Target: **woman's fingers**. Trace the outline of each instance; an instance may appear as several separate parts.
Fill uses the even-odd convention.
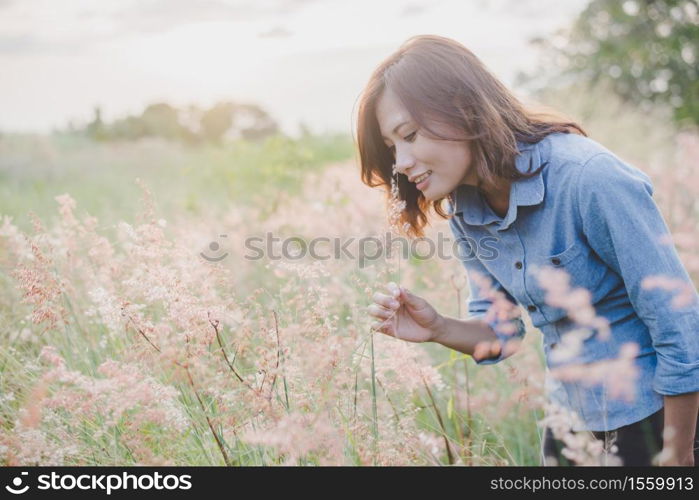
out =
[[[378,320],[371,324],[371,329],[391,336],[394,335],[392,320],[400,306],[399,298],[400,294],[400,290],[397,284],[391,282],[387,284],[386,288],[388,294],[377,292],[373,294],[372,299],[374,303],[370,305],[367,309],[368,314]]]
[[[496,340],[492,342],[486,341],[479,342],[475,347],[472,355],[474,359],[479,360],[487,359],[498,356],[500,354],[502,347],[500,341]]]
[[[383,307],[376,304],[371,304],[367,309],[368,313],[372,316],[381,320],[390,319],[395,313],[395,311],[387,309]]]
[[[472,357],[477,360],[481,360],[487,358],[490,351],[490,342],[484,341],[476,344],[473,352]]]
[[[371,330],[376,331],[392,336],[394,335],[392,324],[392,321],[388,320],[382,321],[375,322],[371,324]]]
[[[400,295],[400,288],[397,284],[393,282],[389,282],[386,286],[387,291],[389,292],[390,296],[397,299]]]
[[[394,310],[399,308],[400,304],[396,299],[388,295],[379,292],[375,292],[372,298],[374,302],[388,309],[392,309]]]

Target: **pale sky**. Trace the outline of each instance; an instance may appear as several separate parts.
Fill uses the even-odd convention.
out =
[[[64,127],[70,119],[80,124],[90,119],[94,105],[101,105],[106,121],[141,111],[149,103],[166,101],[175,106],[195,104],[206,107],[221,99],[259,103],[289,132],[294,132],[301,120],[315,131],[349,131],[356,100],[374,67],[410,36],[429,33],[455,38],[471,49],[508,85],[519,70],[533,69],[537,54],[527,43],[532,36],[548,37],[558,28],[569,26],[588,0],[437,0],[418,2],[385,0],[0,0],[0,131],[49,131],[54,127]]]

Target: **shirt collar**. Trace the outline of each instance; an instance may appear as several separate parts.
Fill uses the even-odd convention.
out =
[[[495,222],[500,222],[499,230],[507,229],[517,218],[517,206],[534,206],[543,202],[545,191],[544,180],[540,171],[537,175],[512,182],[510,190],[510,198],[508,211],[504,218],[499,217],[489,206],[481,194],[475,186],[462,185],[458,186],[454,193],[455,205],[454,214],[461,213],[465,223],[472,225],[485,225]],[[519,152],[515,160],[515,165],[518,170],[523,173],[533,172],[543,165],[537,144],[524,143],[518,141],[517,145]]]

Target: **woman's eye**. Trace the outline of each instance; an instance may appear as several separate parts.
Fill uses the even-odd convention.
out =
[[[417,129],[416,131],[404,137],[405,142],[413,142],[415,139],[417,135]],[[387,145],[387,150],[388,148],[389,152],[395,156],[395,147],[394,145],[390,146]]]

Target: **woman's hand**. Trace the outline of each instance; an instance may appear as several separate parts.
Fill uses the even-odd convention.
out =
[[[432,341],[437,337],[444,318],[424,299],[415,295],[393,283],[389,283],[386,287],[387,294],[378,292],[373,295],[374,303],[369,306],[368,313],[379,321],[372,323],[372,329],[380,332],[406,341],[418,343]]]
[[[664,449],[660,455],[658,466],[684,466],[693,467],[695,464],[694,459],[693,450],[689,449],[691,450],[679,456],[676,453],[672,452],[667,453]]]
[[[664,396],[664,415],[663,450],[660,455],[659,466],[694,466],[694,450],[695,432],[699,409],[699,392],[695,392]]]

